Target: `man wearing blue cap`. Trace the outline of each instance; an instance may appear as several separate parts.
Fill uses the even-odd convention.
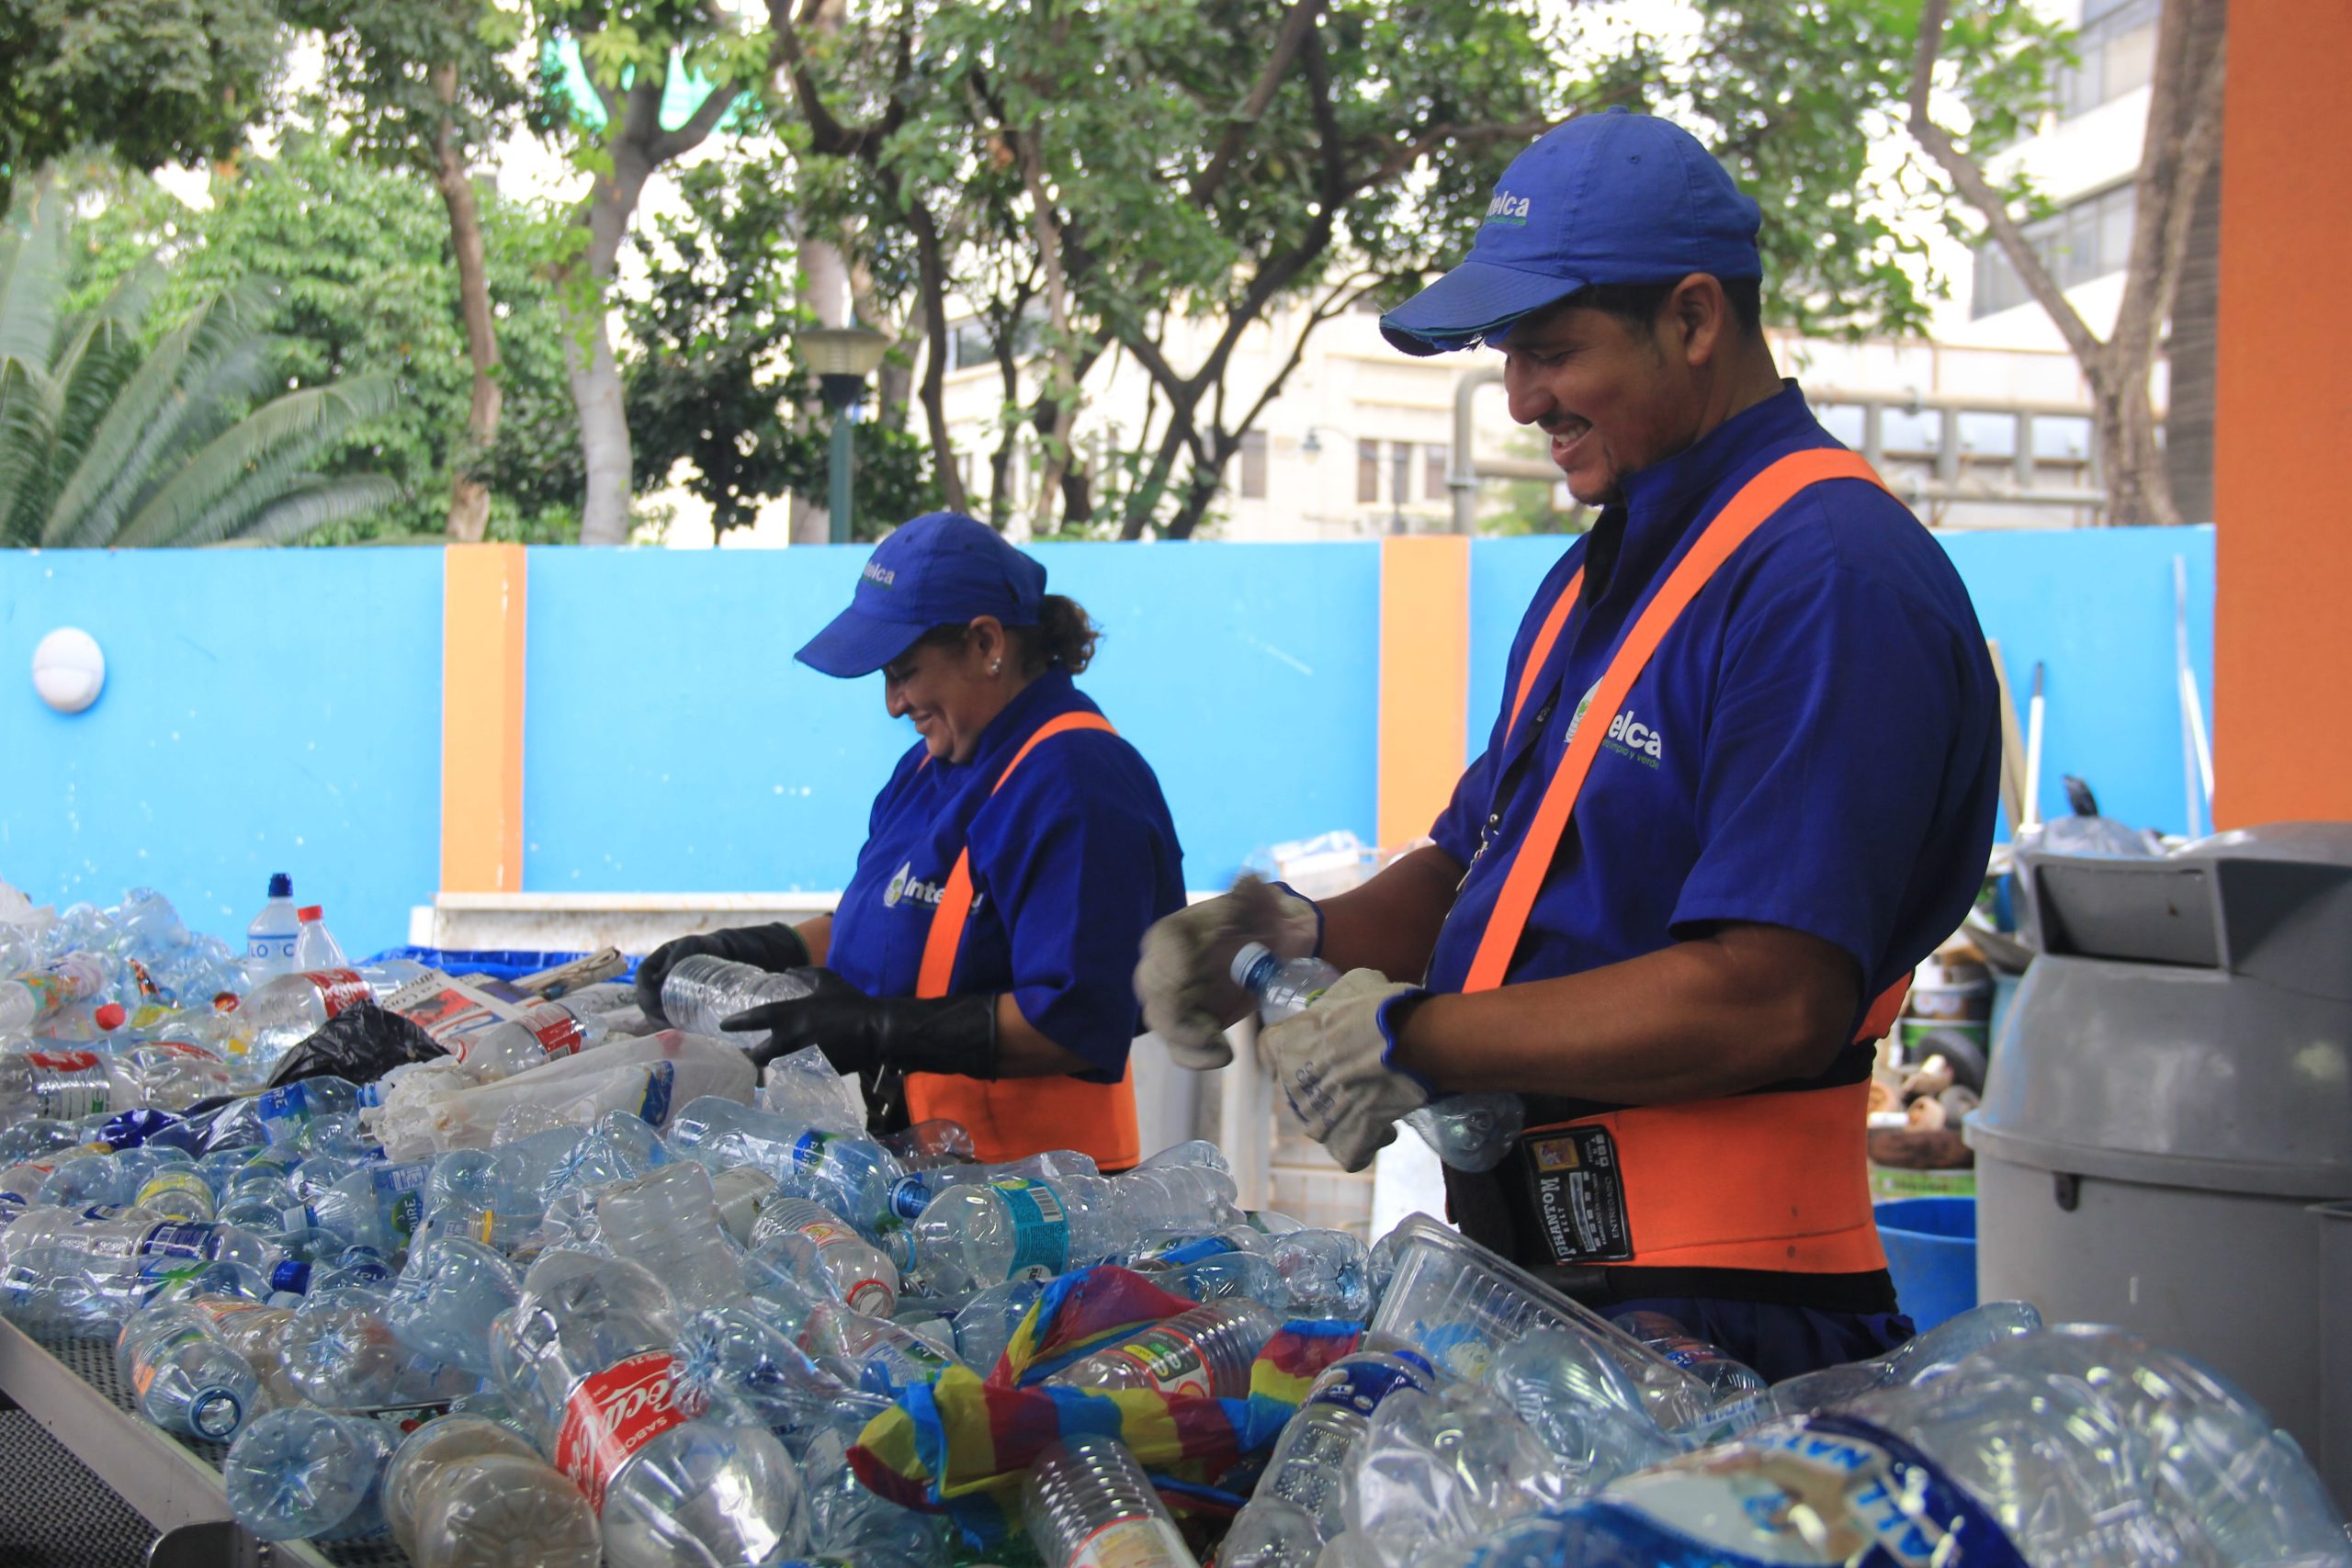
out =
[[[1863,1141],[1868,1072],[1914,966],[1960,925],[1984,873],[1996,790],[1996,685],[1972,605],[1941,547],[1780,377],[1759,326],[1758,209],[1693,138],[1664,120],[1611,110],[1550,131],[1505,172],[1469,258],[1382,321],[1388,340],[1410,355],[1498,347],[1511,417],[1542,429],[1574,495],[1601,513],[1537,590],[1510,655],[1502,711],[1425,846],[1353,892],[1313,904],[1281,887],[1250,884],[1156,925],[1136,976],[1148,1020],[1190,1066],[1225,1059],[1219,1028],[1247,1008],[1218,965],[1245,939],[1350,970],[1312,1009],[1266,1031],[1260,1044],[1302,1120],[1351,1169],[1365,1165],[1405,1115],[1445,1093],[1510,1089],[1525,1100],[1527,1131],[1492,1173],[1448,1172],[1450,1209],[1463,1229],[1609,1314],[1658,1309],[1772,1379],[1880,1351],[1906,1336],[1872,1221]]]
[[[801,924],[738,929],[675,939],[647,957],[637,974],[639,1002],[660,1019],[662,984],[679,959],[701,953],[804,976],[810,994],[727,1019],[728,1030],[768,1035],[752,1052],[759,1061],[814,1044],[840,1072],[859,1074],[876,1093],[876,1132],[938,1118],[964,1124],[980,1159],[1002,1163],[1052,1149],[1080,1149],[1108,1171],[1134,1165],[1141,1150],[1126,1054],[1139,1028],[1128,976],[1142,931],[1183,903],[1180,845],[1153,772],[1072,682],[1090,661],[1099,632],[1075,602],[1046,592],[1046,569],[973,517],[940,512],[896,529],[864,564],[852,604],[797,652],[798,660],[838,679],[882,673],[888,707],[919,732],[874,804],[867,838],[834,915]]]

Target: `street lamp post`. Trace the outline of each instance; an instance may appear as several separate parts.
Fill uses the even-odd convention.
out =
[[[854,420],[851,412],[864,396],[866,380],[879,366],[890,344],[887,334],[865,327],[815,328],[798,333],[794,342],[801,358],[820,377],[820,397],[832,414],[828,470],[829,492],[829,542],[841,545],[851,541]]]

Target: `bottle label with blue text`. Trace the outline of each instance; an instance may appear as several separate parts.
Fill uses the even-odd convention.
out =
[[[2026,1561],[1986,1511],[1917,1450],[1882,1427],[1848,1416],[1820,1416],[1767,1426],[1741,1440],[1680,1458],[1616,1483],[1605,1496],[1578,1506],[1578,1513],[1605,1517],[1607,1533],[1616,1543],[1645,1547],[1652,1561],[1688,1561],[1694,1548],[1720,1568],[2025,1568]]]
[[[1014,1256],[1009,1280],[1047,1278],[1066,1270],[1069,1255],[1069,1228],[1064,1205],[1057,1193],[1045,1183],[1028,1178],[1007,1178],[989,1182],[1014,1225]]]

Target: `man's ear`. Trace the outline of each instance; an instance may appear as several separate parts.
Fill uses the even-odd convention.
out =
[[[1686,276],[1668,296],[1663,314],[1675,332],[1683,363],[1694,368],[1712,364],[1721,357],[1728,344],[1732,327],[1731,307],[1719,280],[1708,274],[1696,273]]]

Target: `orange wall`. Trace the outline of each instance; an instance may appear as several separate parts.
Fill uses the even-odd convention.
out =
[[[1426,834],[1448,801],[1464,768],[1469,683],[1469,540],[1462,536],[1392,536],[1382,539],[1378,743],[1377,836],[1383,847],[1398,847]]]
[[[472,892],[519,892],[522,880],[524,682],[526,617],[526,554],[522,545],[449,546],[445,551],[441,890]]]
[[[2344,69],[2352,57],[2352,0],[2244,0],[2231,6],[2222,191],[2215,472],[2217,538],[2214,728],[2217,824],[2225,827],[2297,818],[2352,818],[2352,101]]]

